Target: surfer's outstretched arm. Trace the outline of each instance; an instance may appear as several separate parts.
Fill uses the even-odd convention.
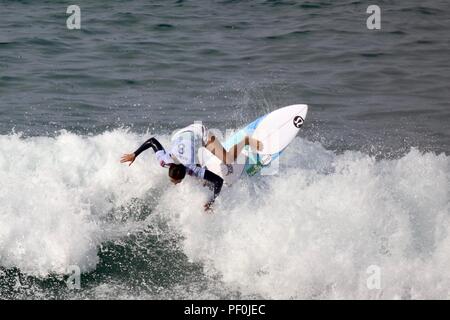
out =
[[[155,153],[159,151],[164,151],[164,149],[157,139],[153,137],[143,143],[134,153],[130,154],[124,154],[121,159],[121,163],[130,162],[129,166],[130,165],[135,161],[136,157],[144,151],[150,148],[152,148],[153,149]]]
[[[158,151],[164,150],[164,149],[157,139],[153,137],[143,143],[134,153],[136,157],[141,153],[146,150],[150,148],[152,148],[155,153]]]
[[[225,164],[231,164],[235,162],[238,156],[246,145],[249,145],[256,150],[262,150],[262,143],[259,141],[248,136],[243,139],[237,144],[236,144],[227,152],[223,146],[214,135],[208,135],[208,141],[205,147]]]

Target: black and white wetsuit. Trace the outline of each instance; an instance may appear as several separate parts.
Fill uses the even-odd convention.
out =
[[[212,203],[219,194],[223,185],[223,179],[214,173],[198,165],[192,164],[183,164],[186,168],[186,173],[191,176],[206,180],[211,184],[214,192],[213,197],[208,203]],[[144,151],[150,148],[152,148],[159,162],[162,167],[168,167],[172,164],[176,164],[174,160],[169,153],[167,153],[158,140],[153,137],[143,143],[134,153],[136,157]]]

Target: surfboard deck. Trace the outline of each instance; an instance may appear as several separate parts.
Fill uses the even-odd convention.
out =
[[[298,133],[306,118],[308,107],[306,104],[297,104],[284,107],[276,110],[257,119],[235,133],[223,143],[224,148],[228,151],[236,144],[240,142],[247,135],[259,140],[263,143],[263,148],[259,151],[252,150],[247,145],[237,157],[236,163],[226,166],[221,161],[205,148],[199,148],[199,158],[202,166],[222,177],[227,185],[233,184],[244,174],[251,176],[258,175],[263,169],[267,169],[273,164],[275,164],[277,159]]]

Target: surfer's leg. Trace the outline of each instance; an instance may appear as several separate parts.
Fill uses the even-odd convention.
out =
[[[231,164],[235,162],[238,156],[246,145],[250,145],[253,149],[259,150],[262,148],[262,144],[257,140],[247,136],[240,141],[240,142],[236,144],[227,152],[223,146],[217,138],[214,135],[210,134],[208,136],[208,140],[205,147],[225,164]]]

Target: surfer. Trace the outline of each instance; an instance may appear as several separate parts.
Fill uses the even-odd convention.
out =
[[[262,143],[248,136],[244,137],[240,142],[235,145],[227,152],[223,146],[213,134],[203,125],[198,122],[177,131],[172,138],[172,142],[168,152],[165,150],[157,139],[153,137],[144,142],[134,153],[128,154],[124,154],[121,159],[121,163],[131,162],[128,164],[131,165],[139,154],[152,147],[161,166],[169,169],[169,177],[172,183],[177,184],[183,180],[186,174],[205,180],[212,187],[213,195],[208,202],[204,205],[205,211],[210,210],[212,205],[219,194],[223,184],[223,180],[221,177],[201,166],[197,156],[199,147],[204,147],[223,162],[226,165],[230,165],[235,162],[237,157],[245,146],[248,145],[257,150],[262,150]]]

